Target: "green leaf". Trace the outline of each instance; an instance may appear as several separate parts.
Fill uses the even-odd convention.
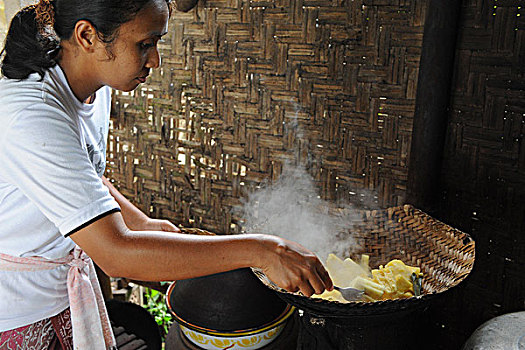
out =
[[[144,307],[154,318],[160,329],[163,334],[161,335],[164,342],[165,337],[168,332],[170,327],[173,322],[172,317],[168,310],[167,306],[165,302],[164,296],[161,292],[152,289],[146,288],[144,295]]]

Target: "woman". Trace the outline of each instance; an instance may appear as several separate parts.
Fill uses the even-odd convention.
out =
[[[168,221],[150,219],[127,200],[103,177],[110,105],[110,88],[126,91],[134,90],[160,62],[157,44],[167,30],[170,0],[42,0],[36,5],[22,9],[11,22],[5,45],[2,72],[6,78],[0,81],[0,175],[0,323],[0,348],[71,348],[71,329],[75,349],[103,349],[115,346],[89,256],[109,275],[154,281],[185,279],[249,266],[261,268],[276,284],[290,291],[300,291],[308,296],[333,287],[326,271],[315,255],[297,244],[274,236],[252,235],[203,237],[178,234],[178,229]]]

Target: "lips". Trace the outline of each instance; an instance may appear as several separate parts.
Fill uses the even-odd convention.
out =
[[[147,75],[143,77],[138,77],[137,80],[141,83],[145,83],[147,79],[148,76]]]

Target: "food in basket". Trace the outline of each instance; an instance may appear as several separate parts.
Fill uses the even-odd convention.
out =
[[[343,288],[350,287],[364,291],[363,301],[371,301],[393,299],[408,298],[419,294],[419,288],[422,275],[419,267],[414,267],[406,265],[403,261],[396,259],[392,260],[385,265],[371,270],[369,266],[369,258],[366,254],[361,256],[361,261],[358,263],[349,258],[342,260],[333,254],[329,254],[326,264],[326,268],[330,275],[335,285]],[[347,302],[337,290],[331,290],[312,297],[320,298],[332,301]],[[416,284],[416,290],[413,289]]]

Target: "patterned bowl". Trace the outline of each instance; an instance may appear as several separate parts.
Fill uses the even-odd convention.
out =
[[[261,329],[243,332],[234,332],[230,333],[220,332],[216,332],[198,327],[193,325],[188,327],[184,326],[185,322],[177,318],[180,329],[187,339],[200,348],[208,350],[241,349],[259,349],[269,344],[278,337],[285,327],[288,319],[296,309],[289,306],[284,314],[273,323],[261,328]]]
[[[203,349],[258,349],[272,342],[283,330],[290,316],[294,313],[295,309],[280,299],[275,292],[265,286],[255,275],[251,269],[246,268],[192,279],[176,281],[171,284],[166,294],[166,300],[168,308],[180,326],[182,332],[188,340]]]

